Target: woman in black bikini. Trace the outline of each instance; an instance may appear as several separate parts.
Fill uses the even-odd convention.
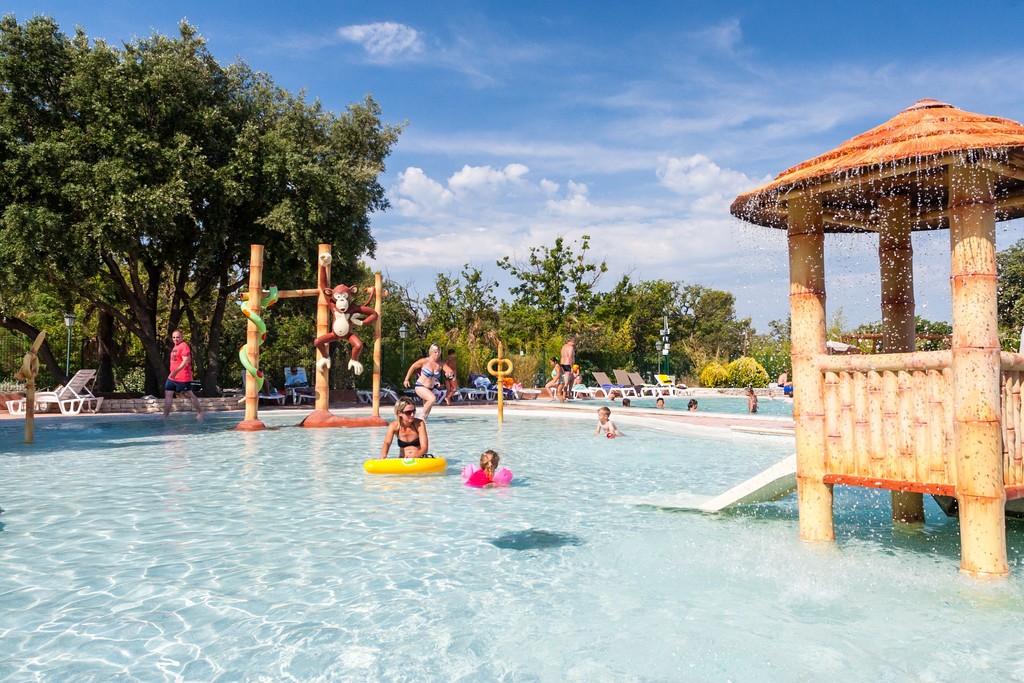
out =
[[[424,420],[415,417],[415,407],[410,399],[401,396],[396,403],[395,412],[397,419],[389,424],[381,452],[380,459],[387,458],[393,440],[397,435],[397,440],[401,458],[409,458],[428,457],[427,451],[429,443]]]
[[[440,348],[436,345],[431,345],[427,357],[418,360],[411,365],[404,380],[404,386],[409,387],[410,377],[415,371],[419,370],[419,375],[414,384],[414,389],[417,395],[423,402],[423,418],[427,419],[435,402],[445,396],[442,367],[439,361],[440,355]]]

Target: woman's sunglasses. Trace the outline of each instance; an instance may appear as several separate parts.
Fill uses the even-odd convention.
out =
[[[400,411],[405,415],[414,415],[415,413],[415,409],[411,409],[413,410],[406,410]]]

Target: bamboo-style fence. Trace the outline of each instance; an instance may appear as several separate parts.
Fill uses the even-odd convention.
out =
[[[952,351],[943,351],[853,356],[817,355],[812,363],[821,375],[824,389],[824,484],[843,484],[955,497],[957,490],[957,471],[953,434]],[[1021,392],[1024,381],[1024,355],[1001,353],[1001,419],[1003,450],[1003,485],[1008,500],[1024,497],[1024,415]]]

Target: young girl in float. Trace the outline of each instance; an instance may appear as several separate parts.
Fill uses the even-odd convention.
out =
[[[598,435],[604,433],[607,438],[613,438],[617,436],[625,436],[614,424],[610,419],[611,410],[607,407],[602,407],[598,409],[598,423],[594,435]]]
[[[513,476],[512,472],[504,467],[497,467],[500,459],[496,451],[488,450],[481,454],[479,467],[475,465],[465,465],[462,475],[465,485],[475,487],[488,487],[509,484]]]
[[[428,439],[425,421],[415,417],[415,407],[410,399],[403,397],[398,399],[395,406],[395,412],[397,419],[389,424],[380,455],[381,460],[387,458],[393,439],[397,437],[400,458],[414,458],[427,457]]]

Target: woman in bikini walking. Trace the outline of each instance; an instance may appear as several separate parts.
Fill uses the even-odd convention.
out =
[[[427,357],[418,360],[411,365],[403,382],[404,386],[409,387],[410,377],[414,372],[419,371],[419,375],[415,382],[414,389],[417,396],[423,400],[423,420],[427,419],[435,402],[445,395],[441,378],[442,367],[439,361],[440,355],[440,348],[436,345],[431,345]]]

